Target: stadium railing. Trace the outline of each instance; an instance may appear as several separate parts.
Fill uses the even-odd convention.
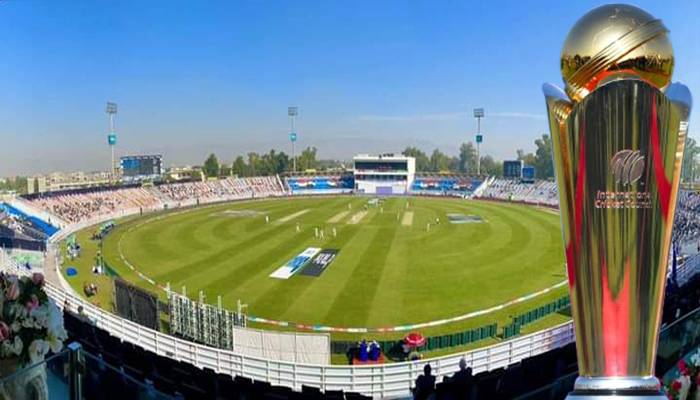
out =
[[[46,289],[49,296],[61,307],[68,301],[72,310],[82,305],[85,313],[95,325],[110,332],[113,336],[163,356],[190,363],[201,368],[210,368],[217,372],[243,376],[299,390],[302,385],[318,387],[322,390],[343,390],[384,397],[409,395],[414,381],[426,363],[430,363],[438,380],[457,371],[460,359],[464,357],[475,373],[505,367],[528,357],[546,352],[574,341],[573,325],[569,322],[549,329],[502,343],[458,354],[417,361],[366,366],[319,365],[277,361],[243,355],[202,345],[184,340],[149,329],[105,311],[85,301],[77,295],[47,282]],[[3,253],[1,264],[16,273],[21,274],[28,273]]]
[[[568,294],[567,295],[556,300],[522,314],[513,317],[512,321],[509,325],[502,327],[502,339],[509,339],[520,334],[520,328],[524,326],[554,313],[557,313],[570,307],[570,298]]]

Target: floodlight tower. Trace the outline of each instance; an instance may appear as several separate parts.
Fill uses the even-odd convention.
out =
[[[296,172],[296,160],[295,143],[297,139],[297,134],[296,134],[294,125],[295,123],[295,119],[298,114],[298,106],[289,106],[288,109],[288,115],[290,118],[291,128],[290,139],[292,147],[293,163],[293,172]]]
[[[108,137],[108,143],[110,147],[111,151],[110,178],[110,180],[113,184],[117,179],[115,157],[116,135],[114,131],[114,117],[117,112],[117,105],[111,102],[107,102],[105,108],[105,112],[109,115],[110,125],[110,129]]]
[[[481,119],[484,118],[484,108],[478,108],[474,110],[474,116],[477,120],[477,132],[476,136],[477,152],[477,175],[481,176],[480,175],[480,145],[483,140],[483,136],[481,132]]]

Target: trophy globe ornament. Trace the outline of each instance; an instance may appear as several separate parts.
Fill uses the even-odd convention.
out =
[[[580,373],[569,400],[614,399],[666,400],[654,372],[671,240],[682,160],[692,102],[687,86],[671,82],[674,65],[674,56],[668,30],[661,21],[639,7],[623,4],[607,4],[589,11],[574,24],[563,43],[560,68],[565,86],[563,90],[551,84],[543,85],[552,140],[552,149]]]
[[[620,73],[632,74],[660,89],[664,88],[670,84],[674,65],[673,50],[668,34],[668,30],[661,21],[645,11],[635,6],[622,4],[608,4],[593,9],[577,21],[566,36],[561,53],[561,70],[566,93],[573,102],[579,101],[592,91],[608,76]]]

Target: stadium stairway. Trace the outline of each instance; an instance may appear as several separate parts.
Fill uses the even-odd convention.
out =
[[[148,189],[149,193],[163,206],[167,205],[170,207],[174,202],[166,196],[154,186]]]

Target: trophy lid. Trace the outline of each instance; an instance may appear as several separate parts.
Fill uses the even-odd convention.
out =
[[[623,72],[633,74],[659,88],[665,87],[670,83],[674,64],[673,51],[667,29],[662,22],[640,8],[632,5],[620,4],[607,4],[591,10],[576,22],[569,32],[564,43],[561,56],[561,67],[563,79],[566,84],[566,93],[573,102],[579,101],[601,83],[608,75]]]

